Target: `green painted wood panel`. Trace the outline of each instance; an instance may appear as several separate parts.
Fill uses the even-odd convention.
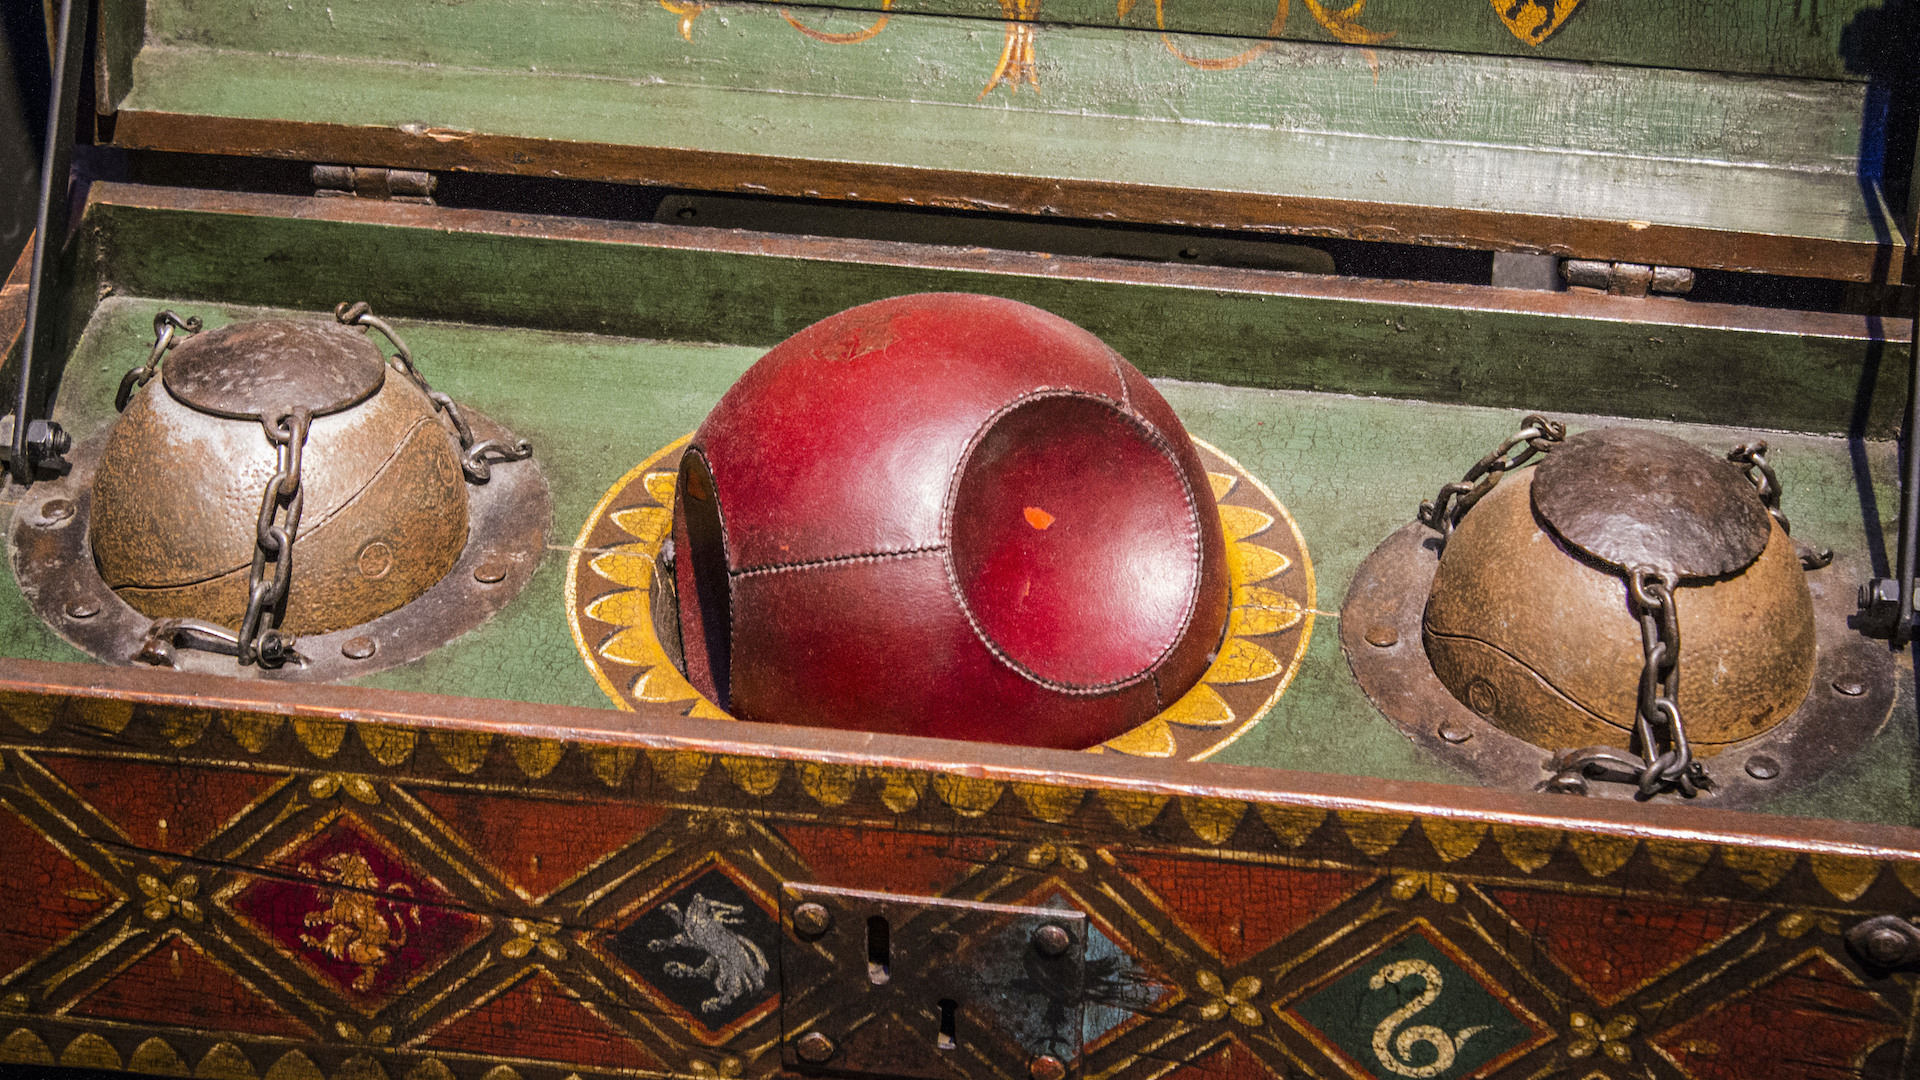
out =
[[[663,225],[596,223],[286,197],[212,197],[119,185],[97,185],[87,221],[101,248],[97,269],[114,288],[146,295],[198,295],[223,302],[329,309],[348,293],[417,317],[769,346],[809,323],[855,303],[917,291],[972,290],[1034,303],[1088,326],[1152,375],[1261,388],[1311,390],[1838,433],[1858,422],[1879,437],[1896,428],[1905,390],[1897,361],[1885,362],[1867,320],[1836,317],[1725,328],[1696,324],[1703,308],[1678,300],[1602,298],[1588,307],[1566,294],[1526,294],[1473,287],[1352,282],[1337,287],[1310,275],[1186,268],[1180,276],[1126,280],[1127,263],[1086,260],[1079,271],[1041,255],[969,257],[911,245],[817,241],[803,254],[762,251],[753,236]],[[1506,309],[1515,297],[1539,310]],[[1742,310],[1723,309],[1736,325]]]

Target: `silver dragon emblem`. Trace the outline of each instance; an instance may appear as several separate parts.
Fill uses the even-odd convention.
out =
[[[648,947],[653,953],[677,947],[703,951],[707,958],[697,966],[675,961],[664,963],[663,972],[670,976],[710,980],[716,994],[700,1003],[702,1013],[716,1013],[749,991],[763,990],[770,963],[757,944],[729,928],[743,924],[741,906],[710,900],[696,892],[683,912],[671,902],[662,906],[680,931],[673,937],[650,940]]]

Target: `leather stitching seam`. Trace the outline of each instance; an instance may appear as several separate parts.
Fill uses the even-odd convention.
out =
[[[902,550],[865,553],[829,557],[792,563],[774,564],[729,571],[729,578],[739,578],[769,575],[782,572],[797,571],[813,568],[863,562],[884,561],[925,556],[939,553],[945,550],[945,545],[934,545]]]

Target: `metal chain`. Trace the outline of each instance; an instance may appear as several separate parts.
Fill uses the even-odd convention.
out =
[[[298,535],[305,494],[301,481],[303,452],[312,418],[311,409],[295,406],[261,421],[267,437],[276,449],[276,470],[263,492],[257,527],[256,548],[249,576],[248,604],[238,637],[240,663],[258,662],[263,668],[278,668],[293,656],[292,641],[282,636],[277,629],[291,585],[294,544]],[[270,580],[266,574],[269,561],[274,563]]]
[[[1548,452],[1565,438],[1565,425],[1538,414],[1529,414],[1523,419],[1521,430],[1502,442],[1467,471],[1462,480],[1444,485],[1434,500],[1422,502],[1417,513],[1418,520],[1441,533],[1443,543],[1467,511],[1498,484],[1507,472],[1531,462],[1535,457]]]
[[[116,411],[124,411],[134,391],[146,385],[156,374],[165,353],[176,346],[180,339],[175,336],[175,329],[183,330],[189,335],[199,332],[204,324],[198,316],[183,320],[170,310],[163,310],[154,317],[155,342],[150,355],[145,364],[127,372],[120,383],[115,400]]]
[[[472,483],[484,483],[491,477],[491,465],[530,458],[534,450],[526,439],[516,439],[511,445],[495,439],[476,440],[472,429],[459,408],[448,395],[435,391],[414,365],[410,350],[389,324],[372,314],[368,302],[342,303],[336,306],[335,315],[338,322],[375,329],[388,339],[397,352],[389,361],[390,366],[406,377],[429,398],[436,410],[446,415],[460,440],[462,471]]]
[[[1791,524],[1781,508],[1781,485],[1767,457],[1768,445],[1763,439],[1750,444],[1740,444],[1727,454],[1727,460],[1743,467],[1744,472],[1757,489],[1760,498],[1772,519],[1780,525],[1782,532],[1791,535]],[[1833,552],[1828,548],[1816,548],[1796,542],[1796,548],[1804,570],[1823,568],[1832,562]]]
[[[1673,583],[1664,572],[1637,566],[1627,572],[1628,607],[1640,625],[1643,649],[1643,664],[1636,708],[1635,733],[1642,755],[1606,747],[1592,747],[1561,752],[1550,765],[1557,773],[1541,787],[1552,792],[1585,793],[1587,780],[1633,783],[1643,798],[1674,790],[1689,798],[1714,785],[1702,764],[1694,759],[1678,702],[1680,637]]]

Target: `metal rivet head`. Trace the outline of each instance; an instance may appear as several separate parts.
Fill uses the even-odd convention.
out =
[[[65,521],[73,516],[76,510],[76,505],[71,500],[63,498],[53,498],[40,505],[40,513],[43,524],[56,524]]]
[[[364,660],[374,655],[377,650],[377,644],[373,639],[367,636],[356,636],[345,641],[341,646],[341,654],[349,659],[358,660]]]
[[[811,1031],[801,1036],[796,1042],[795,1049],[797,1054],[802,1060],[813,1063],[825,1062],[832,1056],[836,1048],[831,1039],[826,1035],[818,1031]]]
[[[97,615],[100,609],[94,602],[84,599],[77,599],[67,603],[64,608],[64,612],[68,617],[76,619],[87,619]]]
[[[1365,639],[1369,644],[1379,648],[1390,648],[1398,643],[1399,637],[1396,629],[1386,625],[1376,625],[1368,628],[1364,635]]]
[[[1043,956],[1056,957],[1064,954],[1072,945],[1072,937],[1066,929],[1056,924],[1048,924],[1040,927],[1033,933],[1032,940],[1035,949]]]
[[[1778,776],[1780,772],[1780,764],[1776,759],[1764,754],[1756,754],[1749,758],[1745,765],[1745,771],[1755,779],[1769,780]]]
[[[1835,691],[1844,696],[1857,697],[1864,694],[1866,688],[1864,684],[1858,680],[1847,678],[1843,678],[1833,681],[1832,686]]]
[[[1457,744],[1463,743],[1473,738],[1473,733],[1471,729],[1452,720],[1445,720],[1439,725],[1437,732],[1440,737],[1448,743]]]
[[[490,555],[481,561],[473,572],[474,580],[484,584],[493,584],[501,581],[508,575],[508,561],[496,555]]]
[[[832,914],[823,906],[817,903],[804,903],[795,908],[792,915],[792,924],[796,933],[805,938],[816,938],[823,935],[832,927]]]
[[[1883,967],[1890,967],[1902,962],[1909,949],[1909,942],[1906,936],[1889,927],[1882,927],[1867,935],[1864,945],[1864,950],[1870,960]]]
[[[1031,1080],[1064,1080],[1066,1073],[1066,1067],[1059,1059],[1050,1055],[1044,1055],[1034,1058],[1028,1069]]]

